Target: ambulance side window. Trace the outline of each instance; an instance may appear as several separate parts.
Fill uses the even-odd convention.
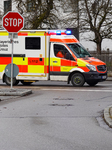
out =
[[[54,44],[54,55],[57,57],[66,59],[70,60],[74,60],[74,59],[67,49],[66,48],[65,46],[57,44]]]
[[[41,41],[40,37],[25,37],[25,49],[29,50],[33,49],[31,50],[40,50],[41,48]]]

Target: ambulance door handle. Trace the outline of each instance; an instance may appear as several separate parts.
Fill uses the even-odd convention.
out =
[[[57,61],[52,61],[55,63],[57,63]]]

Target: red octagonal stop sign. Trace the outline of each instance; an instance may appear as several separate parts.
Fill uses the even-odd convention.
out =
[[[9,12],[2,18],[2,22],[3,26],[7,31],[12,33],[17,32],[24,27],[24,18],[17,12]]]

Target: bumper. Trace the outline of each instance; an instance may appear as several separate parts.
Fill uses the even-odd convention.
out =
[[[97,82],[105,81],[107,78],[107,72],[105,73],[91,72],[86,72],[88,73],[84,73],[85,80],[86,82],[91,81],[99,81]]]

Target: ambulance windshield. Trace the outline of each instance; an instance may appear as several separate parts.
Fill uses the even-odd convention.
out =
[[[87,57],[91,57],[91,56],[87,50],[79,43],[75,43],[71,44],[67,44],[67,45],[76,56],[78,58],[83,58],[89,56]]]

